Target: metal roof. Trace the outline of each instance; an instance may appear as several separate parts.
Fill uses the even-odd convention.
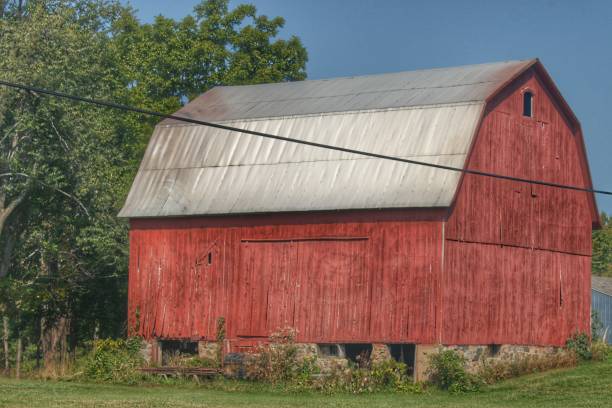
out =
[[[612,297],[612,278],[608,277],[592,276],[592,289],[605,294]]]
[[[451,203],[460,177],[460,173],[350,154],[185,123],[167,119],[156,127],[124,207],[119,215],[123,217],[143,217],[353,209],[428,207],[448,207]],[[535,61],[530,60],[415,71],[358,77],[259,85],[214,88],[183,107],[176,115],[227,124],[241,128],[354,149],[458,167],[463,166],[487,98]]]

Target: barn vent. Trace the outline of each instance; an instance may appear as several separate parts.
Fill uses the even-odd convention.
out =
[[[533,117],[533,93],[529,91],[527,91],[523,93],[523,116],[528,117]]]

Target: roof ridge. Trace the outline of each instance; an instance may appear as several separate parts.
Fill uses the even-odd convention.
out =
[[[312,79],[306,79],[298,81],[270,82],[256,84],[234,85],[218,85],[210,89],[221,88],[256,87],[270,85],[283,85],[299,83],[314,82],[322,82],[347,79],[378,77],[408,73],[413,73],[431,71],[449,70],[453,69],[470,68],[508,64],[531,63],[537,60],[537,58],[529,58],[531,59],[509,60],[471,64],[455,65],[442,67],[424,68],[378,73],[332,77]]]

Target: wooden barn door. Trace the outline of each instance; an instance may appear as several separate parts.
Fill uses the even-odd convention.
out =
[[[367,239],[343,238],[323,239],[300,239],[281,241],[243,241],[241,251],[240,288],[238,332],[239,337],[266,337],[284,327],[296,328],[301,339],[315,340],[324,338],[330,341],[335,338],[348,339],[367,336],[369,317],[369,299],[371,288],[370,278],[365,263]]]
[[[273,331],[293,324],[293,310],[292,297],[295,291],[295,266],[294,243],[285,241],[261,241],[251,242],[247,241],[242,243],[240,279],[240,289],[239,309],[238,336],[245,337],[267,337]]]
[[[182,285],[182,291],[185,293],[184,300],[188,302],[185,308],[187,312],[186,321],[189,332],[184,336],[197,337],[202,337],[210,340],[216,338],[216,331],[217,301],[221,296],[222,285],[219,265],[221,264],[219,247],[214,243],[204,245],[205,250],[200,250],[191,269],[192,276],[186,284]]]

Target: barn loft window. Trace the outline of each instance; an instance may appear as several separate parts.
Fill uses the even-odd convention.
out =
[[[533,93],[529,91],[527,91],[523,93],[523,116],[528,117],[533,117]]]

